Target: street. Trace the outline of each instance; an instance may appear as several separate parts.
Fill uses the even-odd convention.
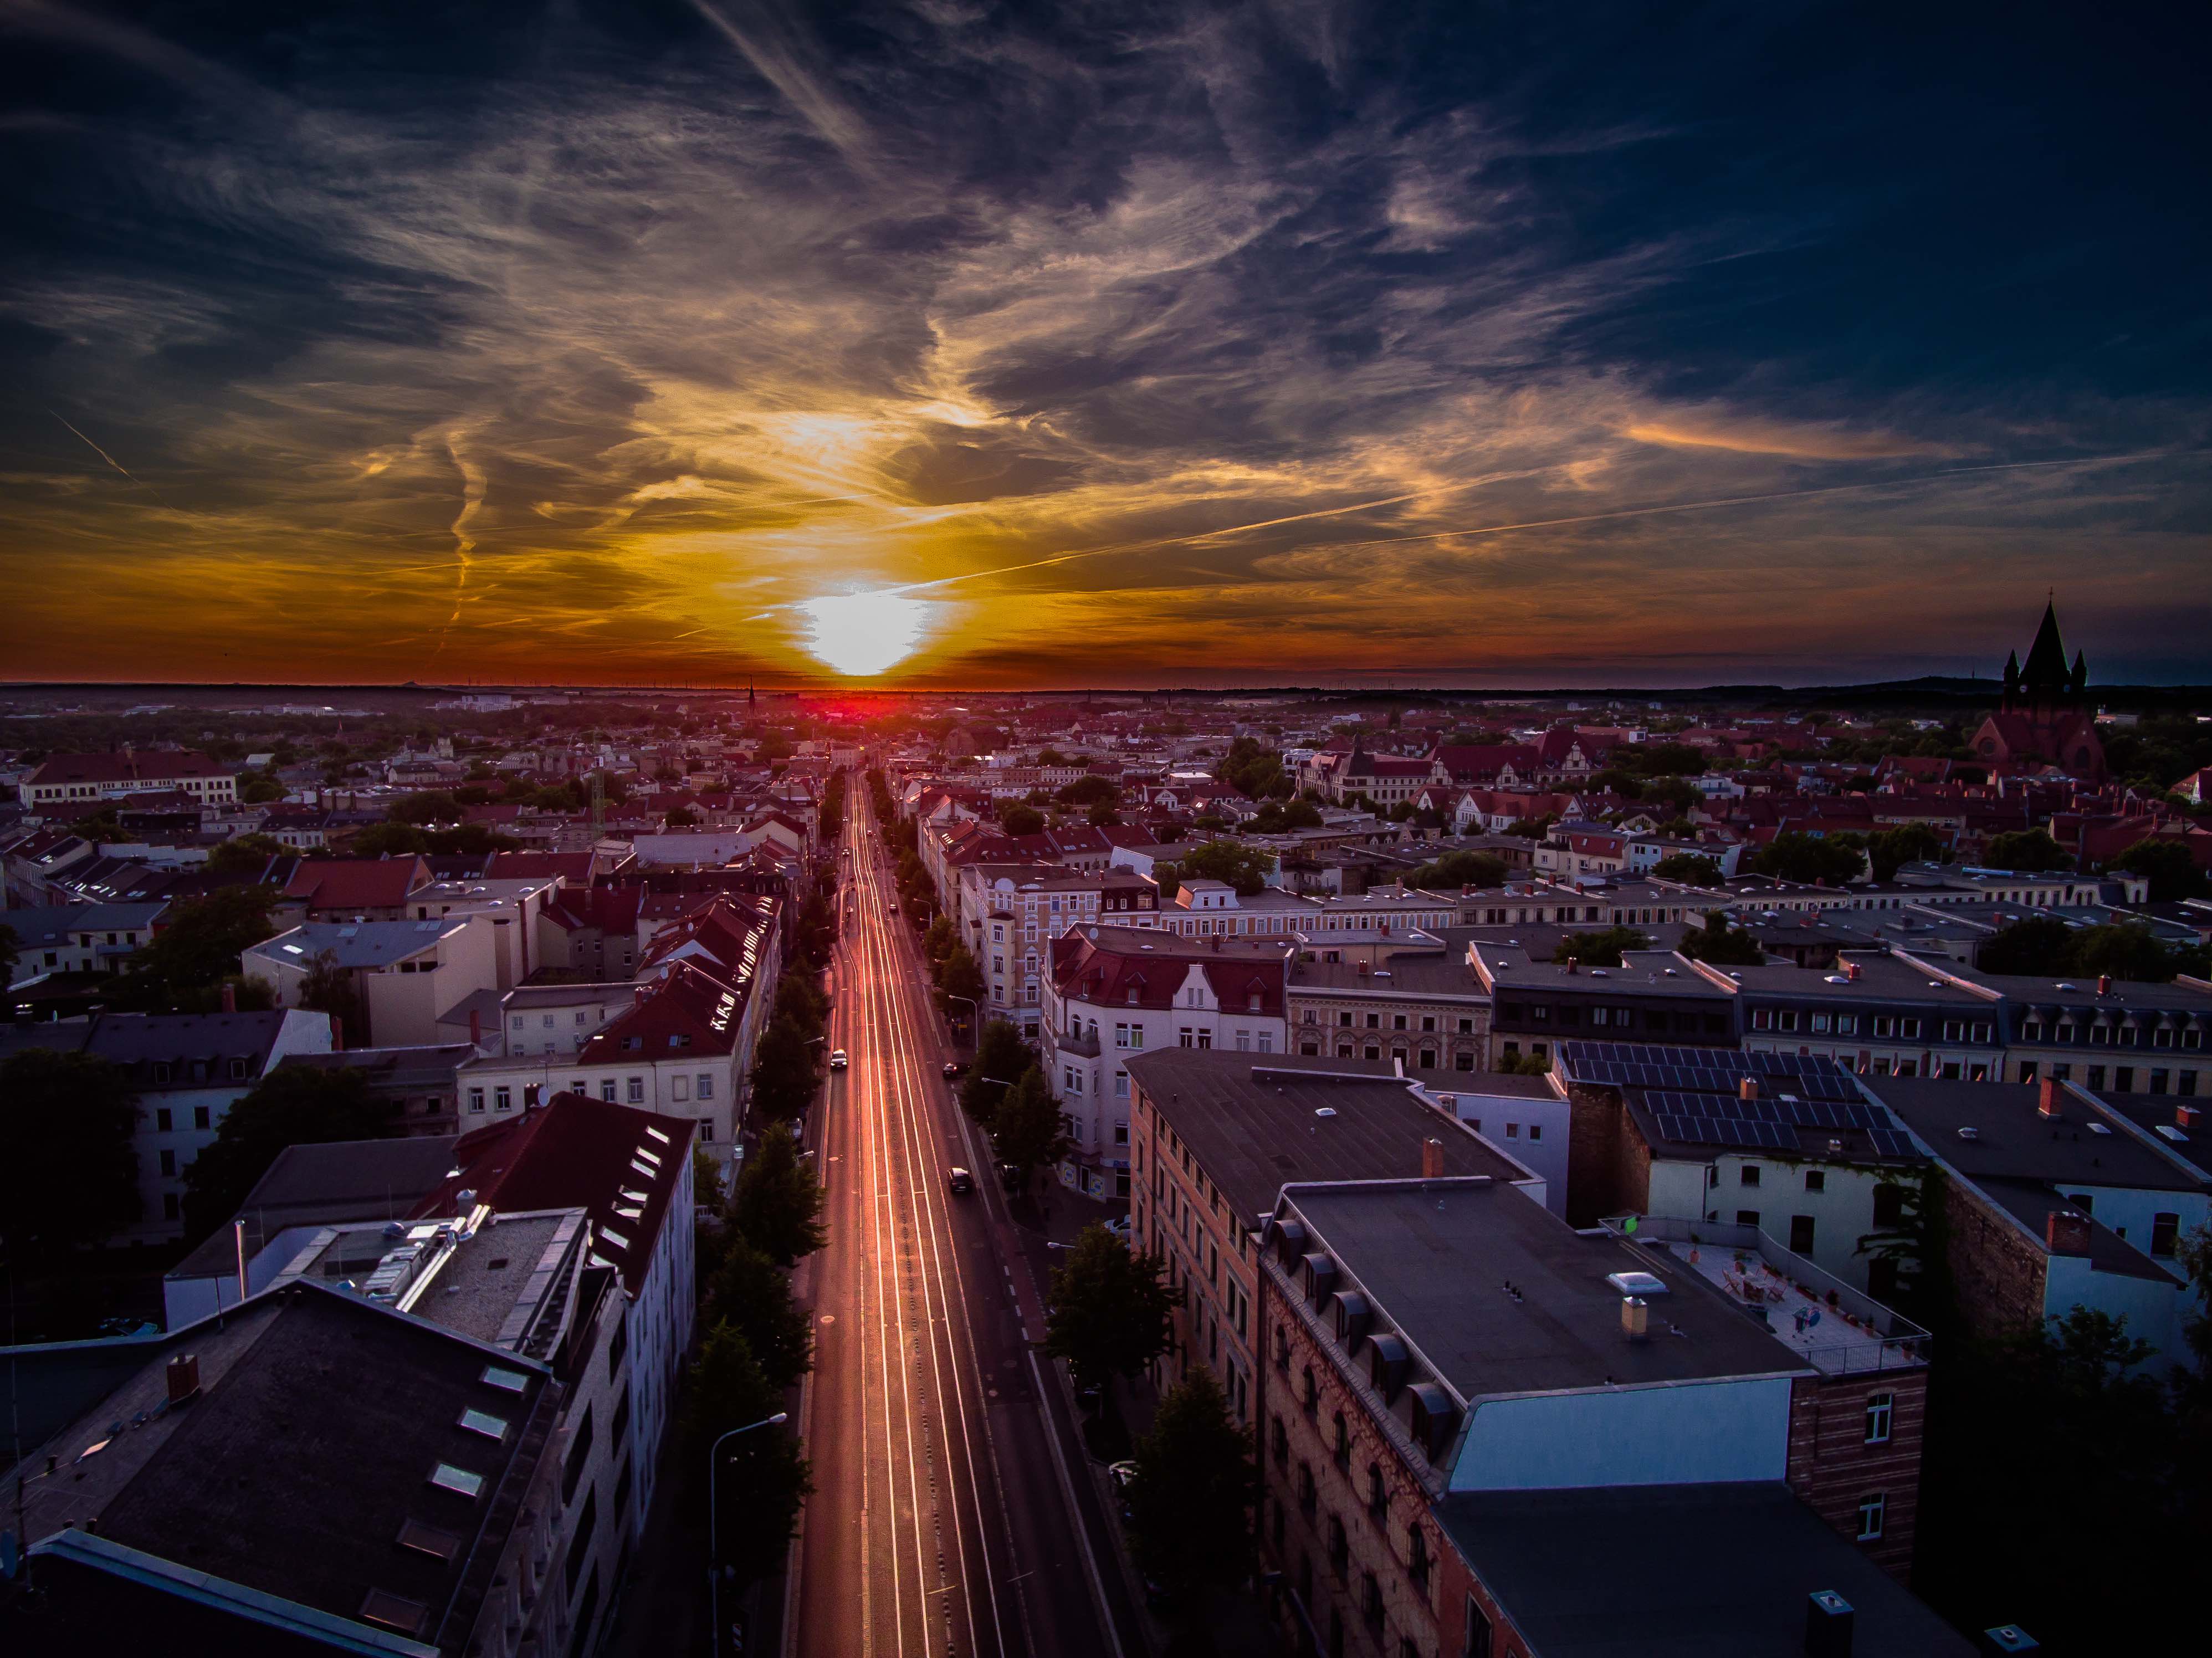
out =
[[[800,1569],[786,1649],[811,1658],[896,1654],[1121,1655],[1114,1625],[1129,1626],[1127,1599],[1073,1425],[1027,1342],[1043,1334],[1039,1287],[1011,1227],[987,1146],[963,1118],[941,1072],[946,1055],[918,950],[890,905],[895,897],[866,790],[854,787],[845,843],[853,850],[846,901],[857,905],[856,925],[841,928],[830,1042],[849,1052],[850,1069],[834,1073],[808,1135],[828,1191],[830,1240],[807,1272],[817,1347],[801,1424],[816,1481],[795,1553]],[[975,1173],[973,1193],[951,1193],[946,1175],[957,1164]]]

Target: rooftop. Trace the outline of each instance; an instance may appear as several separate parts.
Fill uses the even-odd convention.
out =
[[[1402,1182],[1294,1187],[1286,1194],[1309,1227],[1310,1248],[1328,1252],[1461,1399],[1798,1371],[1810,1368],[1686,1265],[1648,1292],[1653,1333],[1649,1341],[1628,1342],[1621,1333],[1622,1291],[1607,1275],[1652,1272],[1651,1257],[1612,1237],[1580,1233],[1521,1193],[1498,1182]]]
[[[2094,1096],[2061,1084],[2057,1118],[2039,1115],[2039,1084],[1977,1083],[1893,1076],[1865,1078],[1862,1084],[1947,1163],[1978,1182],[1991,1179],[2160,1190],[2203,1190],[2203,1177],[2153,1149],[2116,1124]]]
[[[1449,995],[1480,999],[1486,997],[1486,990],[1463,958],[1455,958],[1449,952],[1412,950],[1394,953],[1384,966],[1297,960],[1289,969],[1291,989],[1358,991],[1363,993],[1435,996]]]
[[[457,1135],[295,1145],[282,1151],[241,1204],[238,1217],[246,1224],[246,1250],[249,1258],[289,1226],[398,1218],[441,1181],[451,1166]],[[173,1278],[199,1278],[235,1271],[236,1242],[230,1227],[219,1228],[166,1275]],[[294,1056],[343,1062],[357,1055]]]
[[[1281,1056],[1256,1061],[1249,1054],[1175,1048],[1132,1057],[1126,1068],[1248,1224],[1272,1212],[1281,1187],[1291,1181],[1418,1176],[1425,1139],[1441,1141],[1448,1175],[1484,1175],[1507,1182],[1534,1178],[1455,1120],[1425,1103],[1383,1063]]]
[[[374,970],[435,949],[443,939],[469,925],[465,918],[304,924],[249,948],[247,954],[302,968],[310,967],[326,953],[339,968]]]
[[[1779,1482],[1485,1493],[1445,1499],[1438,1518],[1508,1611],[1532,1649],[1549,1658],[1766,1658],[1804,1650],[1808,1596],[1822,1589],[1839,1594],[1852,1609],[1854,1658],[1970,1658],[1973,1647]]]

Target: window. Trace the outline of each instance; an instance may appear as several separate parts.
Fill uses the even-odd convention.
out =
[[[1736,1214],[1736,1224],[1753,1227],[1759,1226],[1760,1220],[1760,1212],[1754,1210],[1739,1210]]]
[[[1872,1023],[1873,1035],[1876,1039],[1890,1039],[1895,1035],[1895,1021],[1893,1016],[1877,1015],[1873,1017]]]
[[[468,1090],[469,1109],[471,1113],[483,1113],[486,1108],[486,1090],[481,1087],[472,1087]]]
[[[181,1212],[179,1194],[173,1191],[162,1193],[163,1214],[165,1221],[173,1222],[179,1219]]]
[[[714,1078],[711,1073],[697,1073],[695,1079],[695,1098],[701,1102],[708,1102],[714,1098]]]
[[[1888,1443],[1892,1436],[1895,1399],[1892,1393],[1884,1392],[1869,1394],[1866,1406],[1864,1442],[1870,1444]]]
[[[1903,1018],[1899,1023],[1899,1034],[1901,1039],[1907,1041],[1917,1041],[1921,1035],[1921,1021],[1917,1018]]]
[[[1310,1365],[1304,1369],[1301,1394],[1302,1408],[1310,1418],[1317,1412],[1318,1390],[1315,1372]]]
[[[1348,1568],[1348,1539],[1341,1518],[1332,1514],[1327,1529],[1328,1557],[1332,1574],[1340,1581],[1344,1578]]]
[[[1389,1501],[1387,1488],[1379,1464],[1370,1462],[1366,1470],[1368,1491],[1366,1505],[1368,1515],[1380,1526],[1387,1517]]]
[[[639,1075],[627,1078],[626,1085],[627,1103],[638,1104],[644,1102],[645,1097],[644,1078]]]
[[[1333,1440],[1332,1456],[1339,1469],[1348,1469],[1351,1455],[1351,1442],[1346,1418],[1341,1411],[1333,1415]]]
[[[615,1079],[609,1078],[602,1080],[600,1086],[600,1097],[604,1102],[616,1102],[617,1096],[617,1084]]]
[[[176,1153],[173,1150],[163,1149],[159,1153],[160,1173],[166,1176],[174,1176],[177,1172]]]
[[[1314,1514],[1316,1504],[1317,1489],[1311,1465],[1304,1461],[1300,1461],[1297,1490],[1298,1505],[1302,1512],[1310,1517]]]
[[[1875,1492],[1863,1497],[1858,1506],[1859,1527],[1856,1540],[1864,1541],[1878,1540],[1883,1536],[1886,1519],[1886,1493]]]
[[[1288,1467],[1288,1444],[1285,1427],[1280,1417],[1272,1418],[1270,1444],[1273,1459],[1279,1467]]]
[[[1363,1619],[1370,1630],[1380,1631],[1383,1622],[1383,1602],[1379,1580],[1373,1571],[1363,1573],[1360,1598]]]
[[[2178,1212],[2160,1212],[2153,1216],[2149,1253],[2154,1257],[2172,1258],[2176,1253],[2180,1218]]]
[[[1809,1256],[1814,1247],[1815,1220],[1814,1217],[1799,1214],[1791,1217],[1790,1248],[1795,1254]]]
[[[196,1129],[204,1130],[211,1127],[211,1108],[207,1106],[195,1106],[193,1109],[193,1125]]]
[[[160,1108],[155,1111],[157,1132],[170,1132],[173,1128],[173,1110],[168,1108]]]
[[[1825,1171],[1819,1169],[1808,1169],[1804,1176],[1804,1189],[1809,1193],[1825,1192]]]
[[[1492,1626],[1491,1619],[1471,1594],[1468,1600],[1462,1658],[1492,1658]]]
[[[509,1086],[498,1086],[494,1089],[494,1109],[499,1112],[507,1112],[512,1108],[512,1091]]]
[[[1425,1595],[1431,1574],[1432,1564],[1425,1528],[1416,1522],[1408,1530],[1408,1575],[1413,1585]]]
[[[1761,1166],[1754,1163],[1747,1163],[1740,1169],[1740,1185],[1748,1187],[1756,1187],[1761,1184]]]

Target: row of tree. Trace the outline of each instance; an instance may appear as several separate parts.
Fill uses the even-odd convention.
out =
[[[963,1111],[989,1137],[995,1161],[1024,1187],[1037,1169],[1056,1163],[1068,1151],[1072,1143],[1048,1081],[1018,1030],[1005,1021],[994,1020],[985,1026],[978,1043],[975,1060],[959,1097]]]

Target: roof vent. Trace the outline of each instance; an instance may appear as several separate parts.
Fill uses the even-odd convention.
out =
[[[1855,1612],[1850,1604],[1832,1589],[1811,1592],[1808,1602],[1804,1647],[1808,1658],[1851,1658]]]
[[[1980,1133],[1978,1127],[1963,1126],[1957,1130],[1957,1136],[1961,1141],[1976,1142],[1981,1139]]]
[[[1317,1117],[1325,1119],[1334,1118],[1338,1114],[1335,1108],[1332,1107],[1323,1106],[1316,1108],[1314,1114]]]

